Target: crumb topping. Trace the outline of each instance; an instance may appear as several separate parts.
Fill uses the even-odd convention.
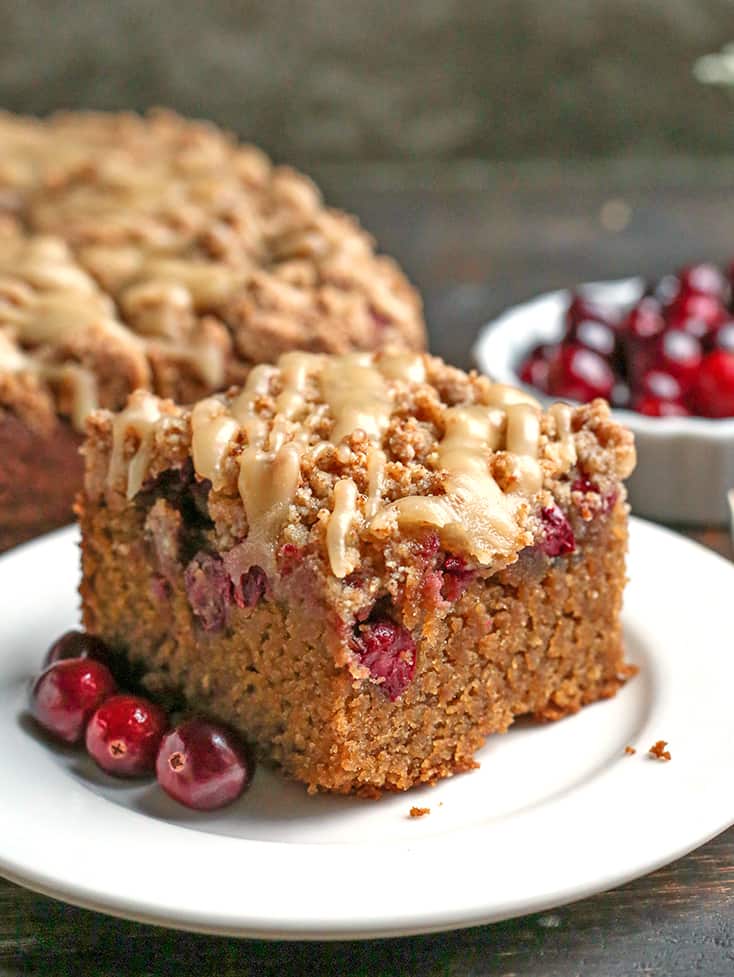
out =
[[[650,748],[648,752],[649,756],[660,761],[671,761],[671,755],[670,751],[666,749],[668,745],[667,741],[661,740],[657,740]]]
[[[592,427],[603,429],[610,445],[616,438],[614,478],[625,477],[635,463],[631,437],[614,424],[608,431],[608,407],[600,401],[584,414],[559,403],[544,414],[534,400],[523,393],[449,367],[436,358],[407,353],[351,354],[340,357],[290,352],[274,365],[258,365],[240,390],[202,400],[191,410],[176,407],[140,390],[125,410],[103,422],[109,436],[109,462],[97,489],[134,498],[145,482],[173,463],[173,456],[190,455],[197,478],[211,486],[208,507],[234,527],[232,543],[247,538],[252,562],[271,568],[282,543],[299,547],[313,544],[325,554],[331,576],[342,581],[360,569],[365,547],[383,548],[396,539],[432,533],[444,550],[464,555],[475,567],[505,566],[537,536],[544,511],[553,504],[553,489],[578,461],[579,445],[590,439]]]

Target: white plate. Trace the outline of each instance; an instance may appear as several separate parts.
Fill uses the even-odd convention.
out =
[[[667,531],[634,520],[624,621],[629,656],[642,670],[615,699],[589,707],[571,719],[545,726],[520,724],[506,736],[492,738],[480,753],[481,769],[428,788],[373,801],[327,796],[308,797],[303,789],[260,768],[250,791],[234,806],[215,815],[193,813],[172,803],[152,784],[131,786],[100,774],[81,752],[48,746],[23,714],[26,684],[51,640],[76,621],[77,550],[72,529],[44,538],[0,559],[0,735],[2,766],[0,817],[0,875],[79,905],[143,921],[200,931],[272,938],[360,938],[434,931],[493,921],[547,908],[604,890],[663,865],[706,841],[734,821],[734,780],[731,776],[731,744],[734,740],[732,629],[727,600],[734,591],[734,565]],[[669,740],[673,758],[668,764],[648,758],[645,751],[658,739]],[[431,807],[428,817],[410,819],[411,805]],[[624,755],[627,743],[638,748],[634,756]]]

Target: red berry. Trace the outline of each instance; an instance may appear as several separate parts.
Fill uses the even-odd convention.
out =
[[[447,600],[453,602],[461,597],[476,575],[476,570],[467,567],[466,562],[462,556],[447,555],[443,562],[441,569],[443,576],[441,591],[442,596]]]
[[[704,357],[692,394],[692,398],[698,413],[706,417],[721,418],[734,416],[734,354],[725,350],[716,350]]]
[[[617,333],[611,326],[605,323],[593,320],[583,320],[568,330],[567,340],[573,341],[607,359],[611,359],[615,354],[617,346]]]
[[[572,483],[571,487],[572,491],[580,492],[584,494],[591,493],[599,493],[598,485],[593,481],[592,481],[586,473],[581,473]]]
[[[643,396],[634,402],[634,408],[637,412],[649,416],[660,417],[683,416],[688,416],[690,413],[684,405],[678,402],[663,400],[649,394]]]
[[[728,290],[726,278],[721,270],[715,265],[708,263],[700,263],[685,267],[678,272],[678,277],[680,284],[680,291],[694,292],[714,296],[722,300],[726,300]]]
[[[680,401],[682,394],[681,385],[674,376],[659,369],[650,369],[643,375],[641,383],[641,396],[652,396],[660,400],[673,401]]]
[[[712,295],[693,292],[684,292],[675,298],[666,311],[666,320],[669,328],[681,329],[693,335],[699,339],[705,339],[721,325],[727,317],[726,310],[718,297]]]
[[[596,494],[601,496],[601,511],[606,514],[613,509],[618,497],[618,491],[614,489],[602,496],[598,485],[586,473],[582,471],[572,483],[571,486],[572,491],[581,493],[585,495],[591,493]]]
[[[174,799],[188,807],[198,810],[216,810],[237,799],[248,785],[253,774],[253,764],[238,736],[230,728],[199,719],[193,719],[180,725],[166,734],[161,742],[156,761],[156,773],[159,785]]]
[[[107,666],[93,659],[74,658],[57,661],[42,673],[36,680],[31,690],[30,703],[31,712],[39,723],[57,738],[68,743],[77,743],[82,739],[86,725],[90,717],[103,701],[116,691],[115,681]]]
[[[163,736],[169,724],[167,716],[163,709],[144,698],[131,695],[116,695],[107,699],[96,711],[87,724],[85,741],[87,751],[102,769],[117,776],[126,777],[143,776],[154,772],[158,750]]]
[[[73,658],[91,658],[104,664],[109,665],[110,654],[107,645],[99,638],[82,631],[70,630],[57,639],[49,648],[43,660],[42,667],[44,669],[58,661]]]
[[[368,669],[372,678],[379,681],[380,688],[391,701],[396,700],[407,688],[414,676],[416,665],[416,645],[409,630],[387,618],[382,618],[370,621],[360,626],[353,640],[352,646],[361,664]]]
[[[523,363],[520,369],[519,376],[522,382],[542,391],[546,393],[549,369],[549,364],[547,359],[543,356],[532,353]]]
[[[665,324],[659,303],[653,297],[645,296],[631,310],[624,321],[623,328],[632,340],[645,340],[653,338],[663,332]]]
[[[611,395],[615,380],[614,374],[607,362],[597,354],[576,344],[564,344],[559,347],[550,366],[548,390],[552,395],[586,402],[599,397],[608,399]]]
[[[233,588],[233,597],[236,604],[241,608],[251,608],[256,606],[267,591],[268,579],[264,570],[259,565],[253,565],[239,580]]]
[[[552,558],[558,556],[573,553],[576,547],[574,533],[568,521],[562,511],[555,505],[540,510],[540,517],[543,524],[544,534],[539,546],[543,553]]]
[[[695,380],[703,358],[703,354],[700,342],[688,332],[678,329],[669,329],[658,339],[655,360],[657,366],[664,372],[674,377],[678,381],[684,393],[690,388]]]

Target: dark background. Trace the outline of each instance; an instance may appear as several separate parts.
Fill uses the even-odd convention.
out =
[[[42,113],[61,106],[134,107],[165,103],[189,114],[206,116],[261,143],[278,158],[316,169],[325,161],[519,160],[524,159],[729,154],[733,149],[733,102],[726,87],[699,84],[692,75],[695,61],[734,40],[734,8],[730,0],[415,0],[359,0],[243,0],[118,0],[93,3],[76,0],[3,0],[0,4],[0,103],[13,110]]]

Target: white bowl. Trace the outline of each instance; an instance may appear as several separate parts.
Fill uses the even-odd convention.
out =
[[[715,420],[689,417],[655,418],[615,408],[614,416],[635,434],[639,462],[628,482],[631,506],[640,515],[668,522],[692,524],[723,525],[730,519],[726,493],[734,484],[734,419]],[[519,381],[518,370],[525,355],[537,344],[559,342],[563,333],[563,318],[571,295],[567,289],[543,295],[508,310],[483,328],[473,349],[478,368],[495,380],[524,388],[548,404],[551,400]],[[631,306],[641,296],[644,286],[642,279],[592,283],[579,287],[581,292],[596,300],[622,306]]]

